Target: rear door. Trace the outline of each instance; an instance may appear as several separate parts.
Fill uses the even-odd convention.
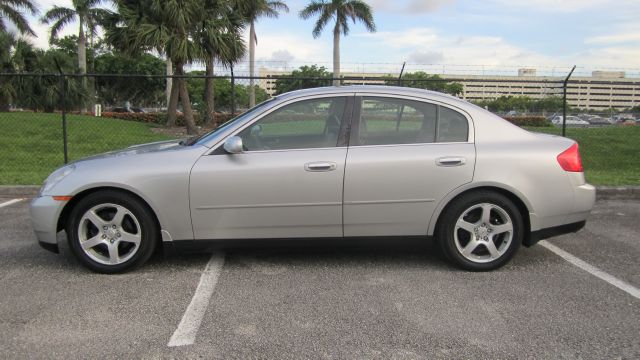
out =
[[[452,190],[472,180],[475,161],[475,149],[470,118],[462,111],[437,102],[430,102],[420,99],[391,96],[362,94],[357,96],[345,173],[344,192],[344,236],[357,236],[426,235],[429,221],[439,200]]]

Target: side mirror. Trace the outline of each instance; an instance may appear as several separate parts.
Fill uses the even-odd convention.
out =
[[[223,146],[224,150],[230,154],[240,154],[244,152],[244,148],[242,145],[242,138],[239,136],[233,136],[224,141],[224,145]]]
[[[224,150],[231,154],[237,154],[242,153],[244,152],[242,139],[238,136],[233,136],[227,139],[226,139],[223,146]]]

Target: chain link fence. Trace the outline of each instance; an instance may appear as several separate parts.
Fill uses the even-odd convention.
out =
[[[142,143],[188,137],[184,122],[192,118],[197,128],[191,132],[206,132],[249,108],[249,82],[253,80],[258,103],[278,94],[296,89],[331,85],[335,79],[285,76],[246,77],[191,75],[177,76],[104,74],[83,76],[71,74],[35,74],[0,74],[0,139],[2,139],[0,185],[19,184],[40,184],[51,171],[65,163],[88,156]],[[342,85],[389,85],[422,88],[448,93],[474,103],[529,130],[571,137],[579,142],[589,182],[604,185],[640,185],[640,132],[638,108],[640,101],[640,84],[632,84],[631,101],[619,95],[629,91],[629,84],[597,83],[572,80],[541,78],[528,79],[463,77],[437,78],[399,78],[390,75],[373,77],[341,77]],[[170,115],[171,97],[170,89],[174,89],[174,96],[183,99],[188,95],[189,102],[180,101],[173,119]]]

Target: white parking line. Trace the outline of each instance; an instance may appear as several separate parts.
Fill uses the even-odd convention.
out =
[[[567,252],[544,240],[539,242],[539,244],[561,257],[572,264],[609,283],[628,293],[638,299],[640,299],[640,289],[605,272],[596,267],[591,265]]]
[[[201,276],[200,280],[192,299],[184,314],[180,323],[168,342],[167,346],[171,347],[189,345],[193,344],[200,326],[202,319],[205,314],[206,310],[224,264],[225,255],[222,252],[213,254]]]
[[[8,206],[19,202],[25,199],[14,199],[0,204],[0,208]]]

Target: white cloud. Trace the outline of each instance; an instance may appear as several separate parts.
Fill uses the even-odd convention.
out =
[[[412,28],[404,30],[383,32],[371,34],[365,33],[353,35],[366,40],[365,48],[370,47],[391,49],[386,53],[393,54],[393,58],[387,55],[386,60],[401,63],[405,60],[415,64],[443,64],[448,69],[477,73],[483,70],[507,70],[512,72],[521,67],[530,67],[544,69],[550,69],[556,66],[560,72],[570,66],[576,64],[585,71],[612,67],[623,68],[637,68],[637,61],[640,57],[640,46],[617,46],[589,48],[579,52],[554,55],[547,55],[509,42],[502,37],[490,36],[466,36],[442,35],[433,29],[429,28]],[[435,71],[442,71],[442,66],[434,67]]]
[[[452,4],[456,2],[456,0],[402,0],[398,1],[380,0],[372,0],[367,2],[373,9],[374,13],[385,12],[391,12],[409,14],[422,14],[436,11],[441,8]]]
[[[543,0],[496,0],[496,2],[505,7],[512,8],[527,8],[539,11],[552,12],[562,11],[560,12],[572,12],[585,10],[612,4],[618,4],[626,0]]]
[[[613,31],[607,34],[603,35],[593,36],[585,39],[585,44],[608,44],[631,43],[640,43],[640,24],[632,23],[634,24],[626,24],[615,26]]]
[[[412,63],[421,64],[435,64],[442,63],[444,57],[442,52],[434,51],[426,51],[418,50],[408,55],[408,61]]]

